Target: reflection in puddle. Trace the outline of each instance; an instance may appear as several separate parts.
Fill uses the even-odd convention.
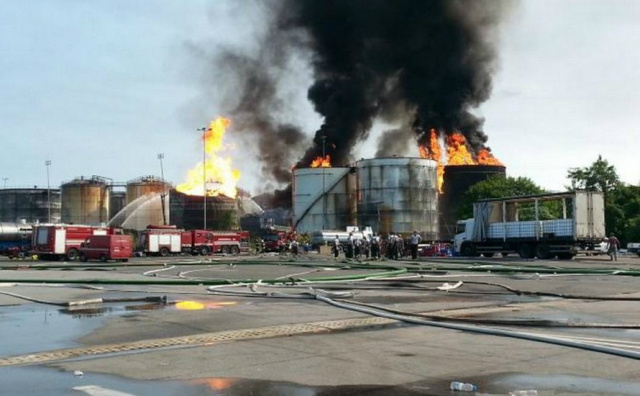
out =
[[[139,304],[120,306],[99,305],[87,306],[77,306],[58,310],[63,314],[70,315],[74,318],[87,318],[113,314],[122,313],[126,311],[145,311],[162,309],[166,307],[166,304],[160,303],[148,303],[144,304]]]
[[[183,301],[179,301],[175,303],[176,309],[181,310],[194,310],[215,309],[220,308],[226,306],[232,306],[238,303],[234,301],[210,302],[192,301],[187,300]]]
[[[188,380],[135,380],[116,376],[87,372],[81,377],[74,376],[72,372],[35,366],[24,366],[20,367],[7,367],[0,371],[0,382],[2,386],[0,393],[10,395],[33,396],[39,395],[78,396],[86,395],[95,396],[224,396],[345,396],[357,395],[362,396],[425,396],[450,395],[449,391],[437,393],[427,393],[431,389],[425,386],[418,389],[412,386],[385,386],[373,385],[323,386],[314,387],[294,383],[232,378],[203,378]],[[37,382],[32,380],[38,378]]]

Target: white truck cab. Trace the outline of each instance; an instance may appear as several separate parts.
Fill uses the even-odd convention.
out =
[[[453,249],[455,254],[459,255],[461,251],[461,247],[463,242],[472,238],[471,233],[473,229],[474,223],[474,218],[463,220],[459,220],[456,225],[454,238],[453,243]]]

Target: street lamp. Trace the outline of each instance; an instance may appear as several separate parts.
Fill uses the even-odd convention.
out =
[[[167,225],[165,209],[166,186],[166,184],[164,180],[163,165],[164,153],[160,153],[156,155],[160,162],[161,174],[161,179],[163,184],[162,188],[161,199],[161,207],[163,219],[163,225]]]
[[[51,202],[50,187],[49,168],[52,163],[52,161],[51,160],[47,160],[46,159],[45,164],[47,171],[47,188],[48,208],[48,222],[50,225],[51,221]]]
[[[7,180],[9,179],[8,177],[4,177],[3,179],[4,185],[3,184],[3,189],[6,189]]]
[[[206,200],[207,196],[206,185],[206,132],[210,128],[203,127],[196,130],[202,132],[203,148],[203,222],[204,224],[203,229],[206,230],[207,228],[207,207]]]
[[[157,153],[157,158],[158,158],[160,162],[161,174],[161,178],[164,183],[163,165],[164,154],[163,153],[159,153],[158,155]]]

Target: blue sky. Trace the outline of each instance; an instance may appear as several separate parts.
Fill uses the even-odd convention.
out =
[[[195,131],[219,114],[217,93],[202,88],[210,70],[202,57],[194,56],[193,46],[238,45],[249,42],[261,19],[257,9],[244,9],[242,2],[191,0],[94,0],[4,1],[0,21],[0,114],[3,142],[0,157],[0,178],[8,178],[7,186],[46,186],[45,160],[51,159],[51,185],[56,186],[77,176],[101,175],[121,182],[149,174],[159,175],[158,153],[164,153],[165,178],[179,184],[188,170],[200,159],[201,147]],[[541,186],[559,191],[566,183],[567,168],[588,165],[600,154],[616,166],[624,182],[640,183],[637,142],[640,135],[640,1],[529,0],[520,2],[502,28],[499,49],[501,67],[495,78],[493,97],[477,111],[486,118],[485,130],[495,155],[507,165],[509,175],[530,177]],[[236,146],[234,162],[243,173],[240,186],[257,192],[262,186],[254,149],[233,138],[233,125],[229,133]],[[293,117],[311,135],[321,122],[304,100],[295,100]],[[375,151],[375,140],[382,126],[377,126],[356,158],[372,156]],[[299,98],[306,96],[302,85]]]

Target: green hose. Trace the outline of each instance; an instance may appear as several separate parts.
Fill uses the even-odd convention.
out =
[[[348,281],[359,280],[381,277],[392,277],[408,273],[406,268],[386,267],[386,271],[363,274],[358,274],[338,276],[316,277],[311,279],[295,278],[292,277],[284,279],[221,279],[199,280],[160,279],[146,280],[97,279],[50,279],[46,280],[36,279],[0,279],[0,282],[39,284],[102,284],[125,285],[221,285],[239,283],[255,283],[259,282],[267,284],[281,284],[313,281],[314,282]],[[370,269],[369,265],[360,267]]]

